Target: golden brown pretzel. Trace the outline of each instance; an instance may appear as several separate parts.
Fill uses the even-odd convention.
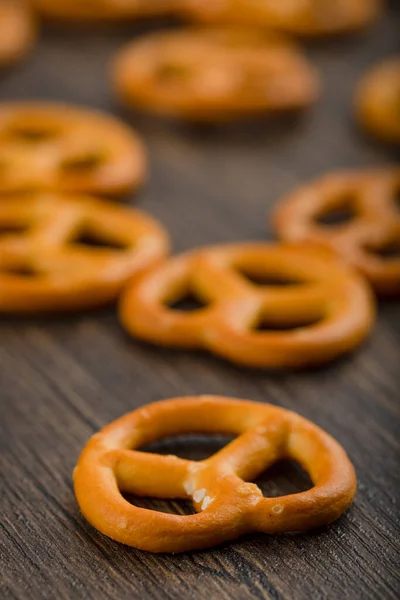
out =
[[[191,29],[153,34],[130,44],[118,55],[113,68],[113,79],[119,95],[130,105],[164,115],[197,120],[226,120],[245,115],[303,108],[316,100],[319,92],[319,83],[317,74],[298,48],[286,39],[274,34],[251,30],[218,28],[220,29]]]
[[[0,66],[7,66],[20,60],[29,50],[35,41],[36,35],[36,30],[33,18],[30,12],[25,4],[18,0],[0,0]]]
[[[46,17],[71,21],[122,21],[126,19],[132,19],[162,15],[172,14],[180,3],[180,0],[32,0],[33,5],[40,14]]]
[[[373,67],[362,79],[357,87],[355,100],[356,116],[362,126],[372,134],[383,141],[400,144],[400,55],[386,60]]]
[[[35,190],[42,191],[71,192],[118,195],[135,188],[143,182],[146,171],[146,160],[142,143],[136,134],[116,118],[101,112],[54,103],[30,102],[0,103],[0,194],[15,193]]]
[[[207,248],[181,255],[150,271],[134,285],[128,286],[122,296],[120,304],[120,318],[125,328],[134,336],[157,344],[187,348],[205,348],[236,363],[257,367],[303,367],[327,362],[359,345],[369,331],[374,320],[374,309],[367,284],[357,275],[338,262],[333,256],[318,249],[286,244],[244,243]],[[205,308],[190,313],[174,310],[170,306],[189,292],[208,304]],[[262,286],[250,283],[242,274],[254,278],[270,277],[291,281],[292,285],[277,287],[273,284]],[[271,331],[257,331],[258,326],[265,324]]]
[[[314,0],[184,0],[183,4],[188,15],[201,21],[233,23],[242,25],[263,26],[283,31],[287,33],[308,37],[319,37],[343,34],[363,29],[372,23],[382,12],[382,0],[328,0],[324,1]]]
[[[400,249],[400,207],[396,207],[396,195],[400,188],[400,168],[390,168],[361,171],[345,171],[327,175],[295,190],[277,205],[273,218],[273,225],[278,237],[288,242],[312,242],[334,250],[347,262],[354,266],[367,277],[380,296],[400,296],[400,255],[390,257],[390,250]],[[353,208],[354,216],[350,221],[333,227],[320,224],[317,219],[330,211],[344,208]]]
[[[181,552],[209,547],[251,532],[278,533],[311,529],[334,521],[346,510],[353,500],[356,490],[355,472],[343,448],[328,434],[311,422],[290,411],[267,404],[214,396],[200,396],[167,400],[147,405],[113,422],[91,438],[81,455],[74,473],[75,493],[83,515],[97,529],[114,540],[150,552]],[[238,435],[236,439],[206,460],[195,462],[176,457],[140,452],[138,448],[167,436],[199,432]],[[265,498],[257,485],[250,482],[277,461],[288,458],[298,461],[311,477],[314,485],[309,491],[273,498]],[[121,496],[121,492],[142,496],[191,499],[197,514],[186,516],[162,513],[133,506]]]
[[[115,300],[128,279],[155,264],[168,252],[168,240],[164,229],[146,213],[88,197],[43,194],[22,198],[4,199],[0,201],[0,313],[24,313],[66,311],[94,307]],[[104,247],[91,247],[84,243],[95,244],[104,243]]]

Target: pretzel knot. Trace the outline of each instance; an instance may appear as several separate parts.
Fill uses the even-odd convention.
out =
[[[400,296],[400,206],[396,206],[396,198],[400,189],[400,169],[395,167],[372,171],[341,172],[323,177],[296,190],[277,205],[273,218],[273,224],[278,236],[288,242],[311,242],[336,251],[344,260],[357,268],[371,283],[380,296]],[[318,219],[335,215],[338,210],[346,213],[337,215],[339,222],[327,224],[319,223]]]
[[[197,120],[224,120],[253,113],[297,109],[307,106],[317,98],[319,91],[319,82],[317,74],[298,48],[291,42],[275,34],[237,28],[233,29],[194,29],[183,31],[152,34],[142,40],[131,43],[119,54],[114,66],[113,77],[117,90],[128,104],[169,116],[177,116]]]
[[[236,363],[258,367],[299,367],[324,363],[357,346],[367,334],[373,322],[374,310],[368,287],[357,274],[349,270],[328,253],[299,245],[258,243],[245,243],[212,247],[173,258],[144,275],[136,284],[128,287],[122,296],[120,307],[120,318],[125,328],[134,336],[158,344],[190,348],[205,348]],[[193,312],[183,312],[170,307],[189,293],[201,300],[205,306]],[[268,277],[266,285],[258,285],[251,279]],[[279,282],[288,284],[279,287]]]
[[[29,197],[6,199],[0,202],[0,312],[43,312],[93,307],[115,300],[126,281],[161,260],[168,251],[168,238],[163,228],[146,213],[88,197],[40,194]]]
[[[137,135],[117,119],[98,111],[80,109],[57,103],[24,102],[0,104],[0,194],[39,191],[91,193],[102,195],[119,195],[138,187],[143,182],[146,172],[146,160],[142,143]]]
[[[93,436],[84,449],[74,472],[75,493],[83,515],[97,529],[113,539],[137,548],[154,552],[181,552],[209,547],[251,532],[277,533],[304,530],[330,523],[339,517],[352,502],[356,489],[355,472],[343,448],[331,437],[316,425],[294,413],[271,405],[242,400],[212,396],[200,396],[161,401],[139,409],[118,419]],[[170,455],[166,456],[137,451],[139,447],[165,437],[185,433],[223,433],[238,436],[220,451],[205,460],[195,462]],[[249,483],[277,461],[288,458],[298,461],[311,477],[314,486],[308,491],[275,498],[265,498],[256,484]],[[122,497],[121,492],[150,497],[191,499],[197,514],[186,516],[166,514],[133,506]]]

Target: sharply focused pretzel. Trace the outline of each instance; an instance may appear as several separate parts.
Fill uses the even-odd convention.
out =
[[[323,177],[294,191],[277,206],[273,219],[274,228],[281,239],[290,242],[298,242],[307,241],[319,244],[337,251],[346,261],[353,265],[369,279],[378,294],[384,296],[400,296],[400,255],[390,257],[390,250],[400,249],[400,207],[396,207],[396,194],[400,189],[400,168],[393,167],[379,170],[334,173]],[[317,219],[332,210],[351,207],[355,215],[350,221],[333,227],[328,227],[318,223]]]
[[[35,39],[35,27],[33,19],[26,5],[21,0],[0,0],[0,66],[9,65],[21,59],[28,51],[31,47]]]
[[[121,21],[127,19],[131,19],[171,14],[175,11],[181,0],[32,0],[33,4],[40,14],[46,17],[71,21]]]
[[[258,367],[298,367],[322,364],[358,346],[370,330],[374,317],[374,310],[368,287],[361,278],[322,250],[287,244],[249,243],[212,247],[178,256],[145,274],[136,285],[128,286],[120,301],[120,317],[123,325],[132,335],[157,344],[190,348],[205,348],[236,363]],[[168,306],[185,296],[189,292],[207,303],[206,307],[191,313],[174,310]],[[260,287],[248,281],[242,274],[258,278],[267,276],[291,281],[292,285],[282,288],[272,284]],[[289,328],[289,331],[256,331],[258,325],[269,325],[270,329]]]
[[[130,277],[157,263],[167,253],[168,243],[164,230],[148,214],[92,198],[73,196],[55,196],[47,193],[27,198],[4,199],[0,201],[0,313],[23,313],[65,311],[94,307],[115,300],[123,286]],[[85,237],[92,243],[103,243],[112,247],[91,247],[84,244]]]
[[[400,56],[383,61],[377,65],[363,77],[357,88],[356,95],[356,109],[357,117],[363,127],[377,137],[385,141],[400,144]]]
[[[118,419],[93,436],[84,449],[74,472],[75,493],[83,515],[97,529],[114,540],[150,552],[181,552],[209,547],[251,532],[277,533],[304,530],[330,523],[340,517],[352,502],[356,491],[355,472],[343,448],[328,434],[311,422],[292,412],[266,404],[213,396],[200,396],[162,401],[141,408]],[[195,462],[169,455],[152,454],[138,451],[140,447],[165,437],[185,433],[223,433],[239,436],[207,460]],[[248,483],[279,460],[289,458],[298,461],[309,474],[314,485],[309,491],[266,499],[256,484]],[[185,516],[162,513],[133,506],[121,496],[121,492],[142,496],[191,499],[197,514]]]
[[[298,48],[284,38],[274,34],[249,30],[220,28],[216,29],[192,29],[152,34],[127,46],[117,57],[113,71],[113,78],[118,92],[128,104],[164,115],[199,120],[224,120],[247,114],[303,108],[313,102],[318,94],[319,85],[316,73]]]
[[[342,34],[359,30],[364,28],[374,21],[381,12],[382,4],[381,0],[306,0],[184,0],[183,4],[188,15],[201,21],[216,22],[226,22],[254,26],[263,26],[302,36],[313,37]]]
[[[137,135],[120,121],[109,115],[99,112],[56,103],[27,102],[23,103],[0,103],[0,194],[15,193],[36,190],[63,192],[93,193],[103,195],[124,193],[140,185],[145,177],[146,161],[142,144]]]

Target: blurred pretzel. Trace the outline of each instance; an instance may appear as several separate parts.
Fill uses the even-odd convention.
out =
[[[329,0],[325,1],[315,0],[184,0],[183,4],[188,15],[198,20],[213,23],[229,23],[253,26],[262,26],[282,31],[286,33],[307,37],[319,37],[350,33],[363,29],[371,24],[382,12],[382,0]]]
[[[35,190],[42,191],[92,193],[102,195],[116,195],[123,194],[137,187],[143,182],[146,172],[146,160],[142,143],[136,134],[121,122],[113,117],[96,111],[72,107],[64,104],[34,102],[0,103],[0,194],[16,193]]]
[[[88,197],[39,194],[34,196],[0,200],[0,313],[25,313],[70,311],[98,306],[115,300],[128,279],[158,262],[168,252],[168,240],[163,228],[147,214],[104,201]]]
[[[220,28],[222,29],[192,29],[152,34],[138,41],[134,41],[121,51],[114,64],[113,79],[118,93],[128,105],[167,116],[176,116],[197,120],[225,120],[252,114],[301,109],[314,102],[319,94],[319,82],[317,74],[298,48],[286,39],[274,34],[249,30]]]
[[[7,66],[19,61],[31,48],[36,38],[36,29],[33,18],[25,3],[20,0],[0,0],[0,66]]]
[[[362,126],[377,138],[390,143],[400,144],[400,56],[382,61],[365,74],[357,88],[355,102],[356,116]]]
[[[343,448],[328,434],[311,422],[292,412],[267,404],[214,396],[197,396],[156,402],[132,412],[115,421],[93,436],[84,449],[74,472],[75,493],[83,515],[98,530],[115,540],[142,550],[154,552],[182,552],[210,547],[252,532],[275,533],[306,530],[330,523],[340,517],[352,502],[356,491],[356,476],[352,465]],[[221,433],[239,436],[220,451],[203,461],[192,461],[172,456],[137,451],[140,447],[165,437],[189,433]],[[309,491],[266,499],[257,485],[250,482],[280,459],[297,460],[309,474],[314,486]],[[174,498],[191,499],[197,514],[186,516],[162,513],[133,506],[120,493],[169,499]]]
[[[354,266],[370,281],[379,296],[400,296],[400,207],[396,205],[396,197],[400,189],[400,167],[375,169],[375,170],[339,172],[327,175],[297,189],[279,203],[273,216],[273,225],[278,236],[283,240],[289,242],[311,242],[336,251],[345,261]],[[352,213],[350,220],[335,226],[319,224],[318,219],[338,209],[351,209]]]
[[[133,336],[157,344],[186,348],[204,348],[236,363],[256,367],[274,368],[285,367],[303,367],[325,363],[358,346],[368,333],[374,321],[374,309],[368,287],[360,277],[340,264],[332,255],[318,249],[286,244],[245,243],[212,247],[181,255],[150,271],[134,285],[128,286],[121,298],[120,318],[124,326]],[[190,313],[171,309],[177,301],[190,293],[207,305],[203,308]],[[274,282],[260,286],[247,279],[270,277],[288,285],[281,287]],[[265,325],[266,331],[258,330]]]
[[[126,19],[131,19],[172,14],[180,3],[180,0],[32,0],[33,5],[39,13],[45,17],[70,21],[122,21]]]

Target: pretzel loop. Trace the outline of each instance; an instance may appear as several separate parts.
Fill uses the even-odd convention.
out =
[[[270,405],[210,396],[182,398],[155,403],[122,417],[94,436],[83,451],[74,474],[75,490],[82,512],[95,527],[112,538],[135,547],[156,552],[177,552],[206,547],[234,538],[246,532],[261,531],[270,533],[306,529],[333,521],[348,507],[354,496],[356,484],[354,471],[343,449],[329,436],[315,425],[293,413]],[[227,433],[238,436],[219,452],[202,461],[191,461],[172,456],[164,456],[137,451],[138,446],[167,436],[189,433]],[[281,458],[294,458],[309,472],[315,485],[309,491],[276,498],[264,498],[260,489],[254,483],[248,483]],[[121,491],[143,496],[191,499],[197,514],[186,516],[166,514],[133,506],[122,497]]]

